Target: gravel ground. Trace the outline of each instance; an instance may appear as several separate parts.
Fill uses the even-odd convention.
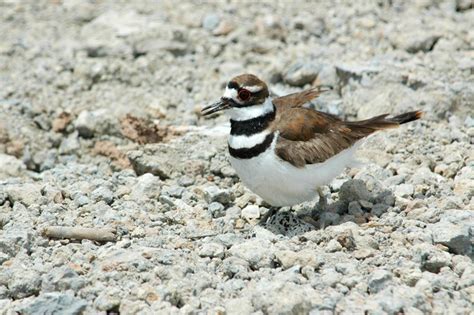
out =
[[[471,0],[322,1],[315,3],[200,2],[156,1],[26,1],[4,0],[0,2],[0,248],[0,314],[95,314],[99,313],[262,314],[426,314],[471,314],[474,297],[474,140],[474,7]],[[282,209],[265,225],[258,221],[268,210],[264,202],[243,187],[227,160],[226,139],[229,126],[224,116],[201,118],[198,109],[220,97],[227,79],[245,72],[253,73],[269,82],[273,94],[281,95],[320,83],[333,85],[335,89],[310,105],[348,119],[360,119],[384,112],[397,113],[417,109],[425,111],[424,119],[371,137],[360,151],[362,166],[345,172],[324,189],[330,202],[325,210],[317,209],[315,202]],[[42,232],[50,226],[113,228],[116,242],[47,238]]]

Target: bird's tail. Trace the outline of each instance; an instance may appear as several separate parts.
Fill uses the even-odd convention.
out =
[[[372,132],[378,130],[386,129],[391,128],[395,128],[402,124],[420,119],[423,114],[421,111],[412,111],[392,117],[387,118],[388,114],[379,115],[366,120],[350,122],[346,122],[347,126],[352,129],[363,129],[367,131],[371,130]]]
[[[420,119],[422,117],[423,113],[422,111],[411,111],[413,112],[409,112],[402,114],[396,116],[388,119],[390,121],[397,122],[398,124],[402,124]]]

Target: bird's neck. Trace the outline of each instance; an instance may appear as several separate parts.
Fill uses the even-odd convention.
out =
[[[275,111],[275,107],[274,106],[271,98],[268,97],[261,103],[248,106],[238,107],[233,107],[227,111],[230,117],[231,121],[244,121],[263,116],[270,112]]]
[[[276,109],[270,97],[267,97],[263,103],[250,106],[230,109],[231,135],[252,135],[261,132],[266,129],[275,118],[276,114]]]

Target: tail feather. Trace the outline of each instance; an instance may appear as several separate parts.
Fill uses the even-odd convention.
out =
[[[392,118],[387,119],[394,122],[396,122],[399,124],[402,124],[420,119],[422,117],[423,113],[424,112],[418,111],[411,111],[413,112],[409,112],[402,114],[398,115]]]
[[[391,128],[395,128],[402,124],[419,119],[422,115],[422,111],[412,111],[389,118],[387,118],[388,114],[379,115],[366,120],[351,122],[345,122],[348,127],[353,130],[355,129],[360,131],[365,130],[365,132],[370,133],[379,130]]]

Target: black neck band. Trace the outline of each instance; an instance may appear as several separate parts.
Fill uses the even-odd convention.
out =
[[[236,136],[240,135],[244,135],[249,136],[254,134],[259,133],[266,129],[269,125],[275,118],[276,113],[274,108],[273,110],[261,116],[246,120],[240,121],[230,119],[231,126],[231,130],[230,134]]]

